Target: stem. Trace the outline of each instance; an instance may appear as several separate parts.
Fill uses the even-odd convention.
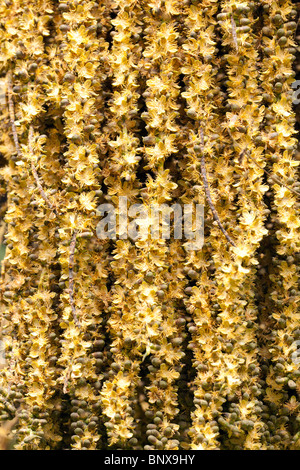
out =
[[[234,20],[233,16],[231,16],[232,33],[234,43],[237,53],[238,51],[238,45],[236,29],[236,24]]]
[[[228,241],[231,245],[236,246],[230,236],[229,236],[220,219],[213,203],[211,197],[208,181],[207,179],[206,166],[204,150],[204,137],[202,128],[200,128],[201,144],[200,143],[201,149],[201,173],[206,197],[215,221],[216,221],[220,229]]]
[[[251,160],[254,164],[267,174],[275,181],[280,185],[284,186],[284,187],[299,197],[300,193],[287,185],[277,177],[274,175],[269,171],[263,167],[258,163],[255,160],[251,155],[249,150],[246,146],[241,152],[239,156],[239,161],[241,165],[243,158],[243,157],[246,153]],[[228,132],[235,146],[237,147],[237,143],[233,137],[231,132],[229,128]]]
[[[49,200],[41,184],[41,181],[39,177],[36,169],[34,165],[33,160],[31,160],[31,167],[32,173],[36,182],[37,187],[42,197],[45,201],[49,208],[55,212],[56,212],[54,208],[52,203]],[[33,129],[31,125],[29,129],[28,144],[29,151],[32,157],[33,154],[32,144],[33,136]]]
[[[74,300],[74,259],[76,243],[77,236],[77,232],[75,229],[72,236],[70,247],[69,266],[69,290],[68,288],[69,293],[70,303],[75,324],[79,327],[80,326],[78,321]]]
[[[284,186],[286,188],[293,193],[298,196],[300,195],[300,193],[287,185],[278,178],[273,174],[269,171],[264,168],[256,162],[250,154],[249,150],[247,148],[243,150],[240,155],[240,159],[245,154],[250,158],[252,162],[256,165],[262,170],[266,173],[275,181],[280,185]]]
[[[11,72],[8,72],[7,81],[7,91],[8,103],[10,119],[10,122],[12,130],[13,138],[17,154],[20,158],[22,157],[22,153],[20,147],[16,128],[15,123],[15,118],[14,105],[13,98],[12,85],[12,81]]]

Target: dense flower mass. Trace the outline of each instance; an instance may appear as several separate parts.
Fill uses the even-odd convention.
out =
[[[299,277],[300,241],[297,108],[293,104],[293,85],[299,73],[297,39],[298,3],[287,0],[42,0],[2,0],[0,7],[0,239],[6,244],[0,282],[0,447],[21,450],[89,449],[176,450],[300,450],[300,366]],[[205,205],[204,244],[200,250],[188,250],[186,239],[149,237],[145,239],[123,238],[121,229],[114,239],[101,239],[96,235],[100,204],[117,204],[122,195],[131,203],[150,207],[170,203]]]

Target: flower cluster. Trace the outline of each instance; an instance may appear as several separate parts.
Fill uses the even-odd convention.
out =
[[[4,100],[0,99],[0,186],[1,208],[0,238],[6,245],[0,281],[0,407],[1,433],[9,433],[3,444],[19,450],[88,449],[175,450],[179,449],[214,450],[300,449],[299,388],[299,247],[300,241],[297,122],[292,102],[292,85],[295,80],[297,13],[291,0],[242,1],[232,0],[4,0],[0,6],[0,69]],[[204,242],[202,250],[187,250],[187,239],[148,237],[142,239],[126,238],[121,223],[114,239],[98,239],[99,204],[119,205],[119,198],[125,196],[129,204],[142,204],[147,208],[176,203],[205,205]]]

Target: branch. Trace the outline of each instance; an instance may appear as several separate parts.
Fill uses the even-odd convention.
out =
[[[0,223],[0,244],[1,246],[3,242],[6,229],[6,223],[2,221]]]
[[[12,130],[13,138],[18,157],[20,158],[22,157],[22,153],[20,147],[16,128],[15,123],[15,118],[14,105],[13,98],[12,85],[12,81],[11,72],[9,72],[7,78],[7,92],[9,111],[10,118],[10,122]]]
[[[71,364],[73,363],[71,363],[68,368],[66,372],[66,375],[64,380],[63,389],[63,393],[65,394],[67,393],[68,383],[70,378],[71,370]]]
[[[274,175],[269,171],[263,167],[258,163],[256,161],[251,155],[249,150],[246,146],[241,152],[239,156],[239,162],[241,165],[244,155],[246,154],[251,160],[254,164],[267,174],[275,181],[280,185],[284,186],[286,188],[293,193],[299,197],[300,193],[289,186],[287,185],[277,177]],[[228,132],[235,146],[238,146],[237,142],[235,141],[229,128],[228,127]]]
[[[231,245],[236,246],[232,239],[231,238],[228,234],[219,218],[218,214],[212,201],[208,182],[207,178],[205,158],[204,149],[204,139],[203,130],[200,126],[201,145],[200,143],[201,151],[201,173],[203,181],[204,188],[207,200],[211,210],[214,219],[217,223],[220,229],[228,241]]]
[[[273,174],[257,163],[253,157],[251,155],[248,149],[248,147],[241,152],[240,156],[241,160],[242,158],[245,154],[250,158],[253,163],[266,173],[275,181],[280,185],[284,186],[286,188],[298,196],[300,196],[300,193],[287,185],[278,178]]]
[[[71,240],[70,246],[69,263],[69,286],[68,290],[71,308],[74,321],[75,325],[80,329],[80,326],[76,312],[76,309],[74,299],[74,261],[76,244],[77,236],[77,230],[74,230]],[[67,393],[68,383],[70,378],[72,362],[71,362],[66,372],[66,375],[64,380],[63,389],[63,393]]]
[[[11,128],[12,128],[13,138],[17,154],[22,159],[22,152],[20,148],[17,132],[15,124],[15,117],[13,97],[11,72],[9,72],[7,79],[7,90],[9,111]],[[51,210],[52,210],[56,213],[55,209],[51,202],[50,202],[43,189],[36,169],[34,165],[33,161],[31,161],[31,167],[33,175],[40,193],[42,197]],[[29,130],[28,143],[28,147],[31,154],[33,154],[32,148],[33,130],[32,126],[30,126]]]
[[[36,169],[34,165],[33,160],[31,160],[31,169],[38,189],[42,197],[45,201],[49,208],[55,212],[56,213],[55,209],[53,205],[49,200],[41,184],[41,181],[39,177]],[[31,125],[29,129],[28,144],[29,151],[32,157],[33,154],[32,144],[33,136],[33,129]]]
[[[232,15],[231,16],[232,33],[232,34],[235,47],[236,47],[236,49],[237,53],[239,51],[238,46],[237,36],[236,29],[236,24]]]
[[[72,237],[70,246],[69,265],[69,290],[68,288],[69,293],[70,303],[72,311],[74,322],[78,328],[79,327],[80,327],[77,316],[76,311],[74,300],[74,259],[76,244],[77,234],[77,230],[74,230]]]

